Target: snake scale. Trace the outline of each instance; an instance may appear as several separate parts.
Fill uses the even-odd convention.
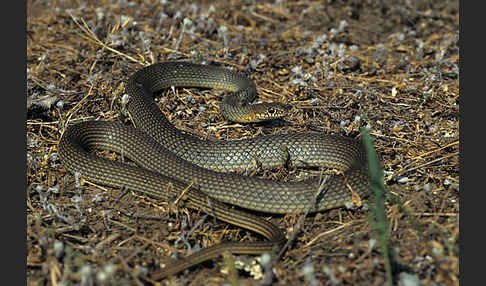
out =
[[[225,119],[242,122],[259,121],[281,117],[288,108],[281,104],[253,104],[256,94],[256,88],[253,82],[243,74],[220,67],[182,62],[164,62],[148,66],[134,73],[127,82],[126,89],[130,99],[126,106],[136,127],[114,122],[100,121],[88,121],[69,126],[63,134],[58,147],[60,158],[65,168],[74,173],[79,173],[83,178],[105,185],[136,191],[161,200],[171,200],[184,192],[188,206],[198,209],[203,209],[220,220],[252,230],[266,237],[268,241],[249,243],[224,243],[205,249],[173,263],[150,276],[154,279],[160,279],[174,274],[186,268],[217,256],[227,250],[233,253],[257,254],[271,251],[285,243],[285,236],[276,226],[258,216],[229,206],[235,205],[245,209],[276,214],[295,212],[316,212],[344,206],[353,202],[353,196],[366,197],[370,191],[365,152],[359,140],[341,136],[318,133],[291,133],[229,141],[215,140],[203,140],[179,130],[167,119],[154,102],[154,92],[169,87],[191,87],[220,88],[232,92],[221,101],[220,109]],[[343,170],[342,174],[333,175],[320,185],[318,177],[296,182],[282,182],[256,177],[250,177],[227,172],[252,168],[257,161],[267,168],[282,165],[282,157],[295,166],[321,166]],[[93,148],[115,151],[135,162],[135,166],[99,157],[92,153]]]

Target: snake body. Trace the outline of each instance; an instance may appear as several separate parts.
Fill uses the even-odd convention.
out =
[[[224,141],[202,140],[176,129],[160,111],[153,101],[153,92],[172,86],[210,87],[226,89],[233,92],[223,100],[220,107],[225,117],[234,121],[265,120],[265,118],[279,117],[286,108],[281,104],[253,105],[256,88],[252,81],[242,74],[218,67],[180,62],[166,62],[146,67],[136,72],[128,81],[126,89],[130,97],[127,107],[137,128],[113,122],[91,121],[72,125],[64,133],[58,148],[60,158],[65,167],[72,172],[79,172],[84,178],[106,185],[125,188],[165,200],[176,197],[190,185],[187,201],[193,208],[206,209],[211,214],[224,221],[256,231],[267,238],[269,242],[224,244],[203,250],[167,267],[153,277],[162,278],[217,255],[226,250],[236,253],[256,253],[269,252],[285,240],[281,231],[274,225],[254,215],[228,207],[226,203],[257,211],[280,214],[294,212],[315,212],[343,206],[353,202],[354,194],[365,198],[369,193],[369,183],[366,165],[366,155],[360,141],[346,137],[316,133],[300,133],[258,137],[244,140]],[[223,172],[251,168],[257,160],[264,166],[277,166],[282,164],[282,157],[297,166],[323,166],[344,170],[342,174],[332,176],[320,186],[317,178],[298,182],[281,182]],[[88,151],[92,149],[108,149],[119,153],[135,162],[139,167],[101,158]]]

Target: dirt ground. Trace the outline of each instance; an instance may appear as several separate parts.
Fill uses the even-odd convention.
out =
[[[382,157],[388,195],[386,203],[393,263],[393,275],[396,285],[459,285],[459,1],[405,0],[377,1],[181,1],[55,1],[31,0],[27,7],[27,177],[26,204],[27,285],[150,285],[158,283],[145,277],[170,259],[224,241],[253,241],[263,239],[252,232],[208,218],[196,228],[205,214],[182,207],[169,211],[166,204],[129,192],[87,183],[79,185],[75,177],[62,166],[57,153],[57,145],[67,125],[87,120],[129,121],[121,103],[126,80],[135,71],[148,64],[177,59],[216,64],[247,72],[257,85],[260,100],[282,102],[293,106],[291,114],[279,122],[243,125],[223,121],[218,106],[222,92],[211,90],[185,89],[164,92],[157,98],[162,110],[178,128],[203,138],[218,140],[302,131],[333,133],[357,137],[361,127],[369,126],[375,147]],[[261,268],[253,256],[238,256],[233,259],[247,265],[234,274],[228,274],[227,264],[221,258],[201,264],[159,283],[163,285],[332,285],[384,285],[385,275],[383,256],[369,219],[367,204],[361,209],[337,209],[307,216],[290,247],[279,260],[272,262],[273,272]],[[283,180],[295,179],[299,171],[291,168],[259,171],[256,175]],[[287,233],[293,231],[300,215],[270,216],[262,213]]]

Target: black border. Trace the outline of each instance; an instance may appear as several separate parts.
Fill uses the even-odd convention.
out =
[[[468,202],[477,201],[473,207],[470,203],[466,210],[465,204],[467,195],[471,198],[478,195],[483,196],[481,191],[482,187],[475,187],[482,184],[468,183],[472,188],[467,188],[465,176],[467,172],[472,173],[475,168],[477,175],[469,176],[469,179],[476,178],[481,178],[479,172],[484,171],[479,163],[465,172],[465,153],[473,154],[481,149],[472,147],[464,148],[466,128],[473,132],[474,121],[485,122],[478,117],[474,116],[476,120],[471,120],[467,125],[467,115],[472,114],[485,114],[479,110],[475,113],[469,108],[474,105],[470,100],[477,96],[481,97],[481,87],[475,88],[471,88],[475,83],[479,85],[484,80],[480,70],[472,69],[466,69],[466,63],[464,51],[469,49],[470,61],[478,63],[484,63],[484,59],[474,61],[473,55],[475,54],[474,48],[481,48],[482,44],[473,44],[466,47],[467,38],[467,34],[472,35],[476,34],[475,38],[480,41],[481,34],[485,34],[479,29],[474,28],[475,22],[473,17],[465,17],[464,4],[465,1],[459,0],[459,6],[459,94],[460,117],[459,124],[460,128],[459,139],[459,171],[460,189],[459,212],[459,236],[458,240],[459,246],[459,280],[461,285],[469,285],[482,280],[481,277],[474,278],[475,274],[481,273],[482,262],[475,262],[469,254],[470,261],[465,265],[466,250],[465,244],[472,250],[476,246],[480,247],[480,241],[477,243],[469,241],[466,243],[465,238],[470,238],[474,237],[482,241],[481,228],[475,233],[465,237],[465,230],[468,224],[480,226],[482,219],[478,220],[479,216],[484,218],[484,214],[480,214],[482,209],[484,209],[484,200],[480,199],[474,200]],[[476,130],[478,138],[471,142],[481,142],[482,133],[481,130]],[[469,20],[473,24],[466,28],[466,22]],[[464,95],[468,95],[468,101],[464,101]],[[484,105],[482,104],[477,107],[484,109]],[[469,278],[470,283],[466,283],[466,277]],[[478,12],[482,14],[483,9],[479,9]],[[467,220],[468,212],[471,214]],[[477,253],[484,253],[484,251],[480,251]],[[467,194],[471,192],[475,193]]]

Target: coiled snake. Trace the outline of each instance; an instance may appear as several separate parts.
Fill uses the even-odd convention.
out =
[[[278,227],[255,215],[232,208],[229,204],[256,211],[279,214],[294,212],[315,212],[343,206],[352,202],[354,194],[364,198],[370,191],[365,155],[360,141],[346,137],[316,133],[285,134],[230,141],[202,140],[175,128],[160,111],[153,99],[153,92],[170,86],[211,87],[225,89],[234,92],[223,99],[220,108],[226,118],[233,121],[256,121],[280,117],[287,107],[280,104],[251,104],[256,95],[256,88],[252,81],[240,73],[219,67],[181,62],[165,62],[146,67],[136,72],[128,81],[126,89],[130,97],[127,107],[137,128],[119,123],[102,121],[89,121],[69,126],[63,135],[58,147],[60,158],[65,168],[74,173],[79,172],[83,178],[102,184],[140,192],[155,198],[168,200],[179,195],[189,186],[185,201],[192,207],[204,210],[219,219],[252,230],[265,236],[269,241],[250,243],[225,243],[208,248],[170,264],[151,277],[158,279],[174,274],[188,267],[219,255],[226,250],[235,253],[257,254],[270,251],[285,242],[285,237]],[[319,187],[319,179],[313,179],[297,182],[281,182],[255,177],[249,177],[228,172],[252,167],[256,160],[266,167],[282,165],[282,158],[287,158],[290,163],[296,166],[324,166],[343,170],[342,174],[332,176]],[[105,149],[118,152],[136,163],[139,167],[105,159],[90,153],[90,149]]]

